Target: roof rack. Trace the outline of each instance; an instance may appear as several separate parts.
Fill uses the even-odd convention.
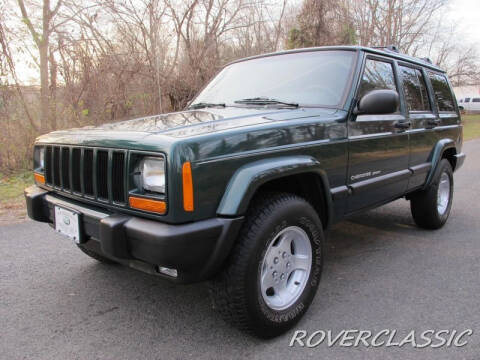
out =
[[[371,48],[378,49],[383,49],[394,52],[399,53],[398,47],[395,45],[389,45],[385,46],[375,46]]]
[[[377,46],[371,47],[375,49],[380,49],[398,53],[400,53],[396,45],[388,45],[386,46]],[[433,65],[433,64],[432,60],[428,57],[417,57],[416,59],[420,60],[422,61]],[[409,55],[404,55],[407,56]],[[413,58],[412,56],[411,58]]]

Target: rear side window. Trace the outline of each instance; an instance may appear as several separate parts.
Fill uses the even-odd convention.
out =
[[[470,98],[465,98],[465,102],[467,103],[470,102]]]
[[[472,102],[480,102],[480,98],[473,98]]]
[[[373,90],[388,89],[397,91],[394,75],[392,64],[387,62],[370,59],[367,59],[364,71],[359,89],[358,97],[359,99],[369,92]]]
[[[445,76],[433,73],[429,73],[430,80],[432,85],[439,112],[440,111],[450,112],[455,111],[454,102],[451,91]]]
[[[430,111],[431,109],[426,88],[425,80],[421,71],[417,69],[409,68],[411,67],[400,66],[401,71],[406,103],[407,105],[408,111]]]

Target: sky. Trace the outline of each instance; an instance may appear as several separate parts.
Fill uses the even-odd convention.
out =
[[[458,40],[474,46],[480,57],[480,0],[450,0],[447,6],[448,9],[445,15],[445,20],[450,24],[454,24],[457,26]],[[37,68],[28,67],[20,63],[17,66],[19,80],[25,84],[33,84],[38,83],[39,74]]]
[[[452,0],[448,6],[449,10],[446,17],[453,23],[458,24],[460,32],[465,35],[465,41],[470,42],[475,44],[480,55],[480,0]]]
[[[480,0],[453,0],[449,6],[449,14],[450,20],[457,24],[458,24],[460,32],[465,41],[473,44],[476,48],[479,55],[480,55]],[[478,95],[480,94],[480,88],[477,86],[465,86],[467,87],[454,88],[458,100],[464,97]]]

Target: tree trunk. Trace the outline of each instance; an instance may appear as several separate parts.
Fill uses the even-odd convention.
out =
[[[48,61],[48,42],[46,42],[44,38],[39,45],[40,63],[41,98],[41,132],[44,133],[49,130],[49,109],[50,111],[49,102],[49,94]]]
[[[57,130],[56,107],[56,100],[57,78],[57,64],[53,53],[51,51],[49,58],[50,72],[49,96],[49,122],[52,130]]]

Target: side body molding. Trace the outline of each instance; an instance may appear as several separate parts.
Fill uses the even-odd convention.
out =
[[[247,210],[249,204],[256,190],[262,185],[271,180],[303,173],[314,173],[320,177],[323,187],[323,191],[328,209],[328,219],[331,220],[332,202],[328,180],[326,174],[320,167],[320,163],[312,157],[308,156],[293,156],[289,157],[279,157],[259,160],[245,165],[239,168],[234,174],[229,182],[224,195],[217,210],[218,216],[232,216],[243,215]]]
[[[446,138],[438,141],[434,148],[433,148],[432,152],[430,156],[431,168],[426,181],[424,187],[426,187],[430,184],[432,180],[439,163],[445,150],[452,148],[456,149],[455,142],[451,139]]]

